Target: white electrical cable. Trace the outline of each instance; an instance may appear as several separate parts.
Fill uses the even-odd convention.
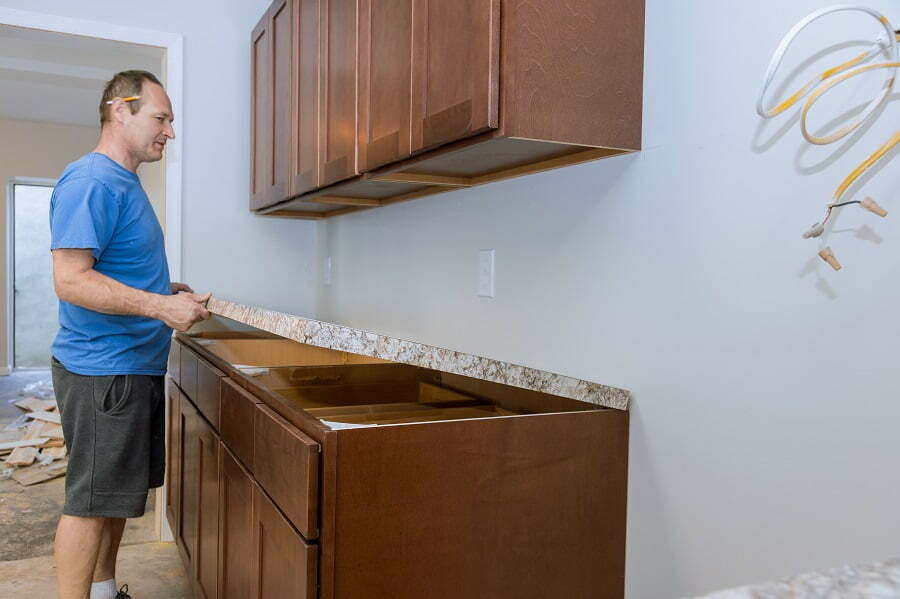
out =
[[[812,144],[822,145],[832,143],[848,135],[866,122],[887,99],[894,85],[896,71],[900,66],[900,55],[898,51],[899,31],[894,31],[887,18],[873,9],[856,5],[836,5],[813,12],[795,25],[784,37],[770,60],[756,107],[757,113],[764,118],[770,118],[783,112],[808,95],[801,112],[801,128],[804,138]],[[765,96],[788,49],[800,32],[811,23],[824,16],[841,11],[855,11],[864,13],[874,18],[881,24],[885,31],[878,36],[870,49],[832,68],[825,70],[793,94],[770,109],[764,107]],[[821,96],[837,85],[860,74],[879,69],[888,69],[888,75],[880,91],[852,121],[823,136],[814,135],[808,130],[807,119],[810,108]],[[896,131],[893,136],[853,170],[836,189],[831,203],[827,204],[825,218],[815,224],[803,234],[804,238],[818,237],[823,234],[834,208],[854,203],[884,218],[888,213],[870,197],[860,201],[840,202],[845,191],[865,172],[900,144],[900,131]],[[825,260],[836,270],[841,268],[829,247],[818,253]],[[888,55],[888,62],[861,66],[883,52]]]
[[[887,52],[893,62],[898,60],[898,50],[897,37],[886,17],[880,13],[868,7],[855,5],[836,5],[818,10],[810,14],[795,25],[784,37],[775,51],[768,66],[756,108],[758,114],[764,118],[770,118],[783,112],[805,97],[821,82],[836,74],[869,61],[883,52]],[[885,30],[876,39],[871,48],[851,59],[841,64],[822,72],[785,100],[768,109],[764,107],[765,96],[770,87],[787,51],[799,33],[807,26],[818,19],[830,14],[845,11],[852,11],[865,13],[877,20]],[[803,115],[804,121],[802,128],[804,136],[811,143],[820,145],[830,143],[844,137],[864,123],[887,98],[893,85],[893,73],[886,81],[880,92],[855,119],[834,133],[821,137],[814,136],[809,133],[805,122],[806,110]]]

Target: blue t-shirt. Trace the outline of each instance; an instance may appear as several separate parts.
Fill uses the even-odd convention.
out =
[[[162,230],[137,175],[103,154],[93,152],[68,165],[53,191],[50,208],[51,249],[72,248],[91,249],[95,261],[93,269],[128,286],[158,294],[171,295],[170,281]],[[59,300],[59,331],[52,347],[53,354],[69,371],[84,375],[137,374],[164,375],[172,330],[159,320],[140,316],[104,314]]]

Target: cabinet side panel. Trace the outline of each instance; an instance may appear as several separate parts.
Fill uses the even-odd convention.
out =
[[[489,597],[543,598],[550,597],[585,598],[621,597],[624,591],[627,466],[627,413],[613,410],[594,411],[355,429],[338,431],[334,596],[338,598],[364,596],[370,599]]]
[[[627,149],[640,149],[641,138],[644,26],[644,0],[594,0],[590,2],[561,3],[550,0],[503,0],[501,90],[503,135],[594,146]]]

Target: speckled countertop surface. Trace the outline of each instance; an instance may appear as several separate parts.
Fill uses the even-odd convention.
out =
[[[630,395],[626,390],[496,360],[391,337],[385,335],[236,303],[212,297],[207,306],[212,313],[309,345],[349,352],[533,390],[622,410],[628,410]]]
[[[888,561],[859,565],[851,565],[808,573],[771,582],[725,590],[706,595],[701,599],[883,599],[900,597],[900,557]]]

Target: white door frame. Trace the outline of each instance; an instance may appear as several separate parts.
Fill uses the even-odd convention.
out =
[[[0,374],[8,374],[12,372],[14,363],[15,339],[15,306],[15,295],[14,291],[15,281],[14,275],[15,255],[15,201],[14,186],[21,185],[48,187],[55,187],[56,179],[50,179],[26,177],[11,177],[7,183],[6,190],[6,254],[7,258],[6,271],[7,309],[7,348],[8,364],[0,367]]]
[[[166,50],[166,88],[176,115],[183,115],[183,38],[181,34],[157,31],[47,14],[0,7],[0,24],[158,47]],[[181,280],[182,261],[181,246],[182,218],[182,164],[183,132],[168,142],[165,156],[166,206],[165,241],[171,279],[176,282]],[[155,507],[157,532],[161,540],[171,541],[173,536],[165,516],[165,486],[157,489]]]

